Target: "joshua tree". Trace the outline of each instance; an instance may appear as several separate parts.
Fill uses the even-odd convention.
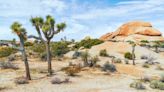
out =
[[[135,42],[131,41],[129,42],[132,46],[132,57],[133,65],[135,65],[135,49],[136,45]]]
[[[26,78],[29,80],[31,80],[31,78],[30,74],[28,61],[25,50],[24,46],[24,42],[26,39],[26,31],[22,26],[20,23],[16,22],[14,22],[11,26],[11,28],[13,32],[13,33],[17,34],[18,38],[19,36],[20,42],[20,48],[19,49],[22,53],[22,57],[25,65],[26,73]]]
[[[84,65],[85,66],[89,66],[88,59],[90,57],[90,53],[89,55],[88,51],[86,51],[82,53],[81,56],[82,61],[83,59]]]
[[[154,44],[155,42],[154,46],[155,48],[155,52],[158,53],[159,52],[158,48],[160,47],[160,41],[155,41]]]
[[[31,22],[35,28],[38,34],[38,37],[34,36],[30,35],[32,36],[28,36],[31,38],[32,37],[42,41],[45,45],[46,47],[47,58],[48,64],[48,72],[51,76],[52,74],[51,59],[50,44],[51,39],[55,36],[54,35],[64,30],[66,26],[66,25],[65,23],[55,24],[55,21],[53,17],[49,15],[45,17],[47,18],[46,19],[44,22],[43,18],[39,17],[31,18]],[[42,35],[43,33],[44,37]]]

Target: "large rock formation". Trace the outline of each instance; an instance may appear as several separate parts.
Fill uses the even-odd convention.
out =
[[[100,37],[100,39],[105,41],[108,40],[113,40],[124,41],[131,40],[135,41],[146,40],[153,41],[155,40],[164,41],[164,37],[163,39],[161,32],[154,28],[153,28],[151,24],[147,22],[137,21],[133,21],[135,22],[131,22],[124,24],[120,27],[114,32],[110,33],[108,33]]]

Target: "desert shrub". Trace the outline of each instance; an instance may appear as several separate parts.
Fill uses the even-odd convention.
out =
[[[143,56],[142,54],[141,59],[148,59],[148,56],[144,55]]]
[[[43,61],[47,61],[47,54],[48,53],[44,52],[40,54],[40,59]]]
[[[100,50],[99,55],[101,56],[108,57],[109,56],[106,50],[107,49],[102,49],[104,50]]]
[[[91,57],[89,66],[91,67],[96,66],[96,65],[99,60],[98,56],[93,56],[95,57]]]
[[[124,55],[125,58],[131,60],[132,60],[132,54],[130,52],[126,52]]]
[[[116,66],[113,64],[109,64],[111,63],[107,62],[103,65],[102,70],[107,72],[109,71],[112,72],[118,71],[116,69]]]
[[[51,80],[51,83],[54,84],[69,83],[70,81],[70,79],[68,78],[63,79],[65,80],[61,80],[61,79],[57,77],[53,77]]]
[[[150,82],[152,80],[150,76],[146,75],[144,75],[141,79],[141,81],[146,82]]]
[[[142,67],[147,68],[151,67],[150,66],[149,64],[145,63],[142,65]]]
[[[163,82],[164,82],[164,72],[162,75],[161,73],[160,81]]]
[[[54,84],[61,84],[62,82],[60,78],[55,77],[51,79],[51,83]]]
[[[65,73],[69,76],[74,76],[81,71],[81,67],[77,66],[70,66],[65,68]]]
[[[68,52],[69,51],[68,44],[69,43],[63,42],[56,42],[51,44],[52,50],[52,56],[57,57],[62,56]]]
[[[43,43],[35,43],[34,45],[29,48],[34,52],[39,53],[39,54],[45,52],[46,47],[45,46]]]
[[[0,47],[0,58],[9,56],[10,55],[17,52],[17,50],[13,48],[9,47]]]
[[[149,41],[147,40],[142,40],[139,42],[145,43],[149,43]]]
[[[156,89],[164,90],[164,83],[160,81],[156,80],[152,80],[154,81],[151,81],[150,86],[151,88]]]
[[[25,41],[24,46],[28,47],[29,46],[33,46],[33,43],[31,42],[26,42]]]
[[[89,65],[88,60],[90,56],[91,55],[87,52],[89,51],[86,51],[81,53],[81,58],[84,63],[84,66],[88,66]]]
[[[79,42],[75,44],[74,48],[80,49],[78,48],[82,47],[87,48],[91,48],[92,46],[97,45],[102,43],[104,42],[98,39],[84,39]]]
[[[143,83],[142,82],[136,81],[130,84],[131,89],[132,88],[138,89],[139,90],[143,90],[147,88],[143,85]]]
[[[129,60],[127,59],[124,60],[125,64],[129,64]]]
[[[156,68],[158,70],[164,70],[164,67],[160,65],[157,65]]]
[[[28,84],[29,83],[27,79],[28,78],[23,77],[19,77],[15,79],[15,83],[18,84]]]
[[[122,62],[120,58],[115,58],[114,61],[114,63],[122,63]]]
[[[8,61],[10,62],[16,60],[16,56],[11,54],[12,55],[8,56]]]
[[[0,62],[0,68],[3,69],[15,69],[13,70],[19,69],[18,66],[11,62],[6,62],[2,61],[4,62]]]
[[[157,59],[152,56],[149,56],[146,62],[145,63],[152,65],[156,63],[154,61]]]
[[[0,91],[4,90],[8,88],[6,85],[2,85],[1,83],[0,87]]]

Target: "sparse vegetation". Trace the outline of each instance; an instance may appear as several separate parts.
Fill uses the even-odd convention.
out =
[[[81,67],[76,65],[77,66],[69,66],[65,68],[66,75],[67,73],[68,75],[69,76],[74,76],[81,71]]]
[[[102,43],[104,42],[98,39],[94,39],[88,38],[90,39],[84,39],[79,42],[75,44],[74,48],[79,49],[81,47],[87,48],[91,48],[92,46],[97,45]]]
[[[107,53],[106,49],[102,49],[104,50],[100,50],[99,55],[104,57],[108,57],[109,55]]]
[[[126,52],[124,55],[125,58],[131,60],[132,60],[132,54],[130,52]]]
[[[91,58],[89,66],[92,67],[96,66],[96,65],[99,60],[98,56],[93,56],[95,57],[91,57]]]
[[[122,63],[122,60],[119,58],[114,58],[114,61],[112,62],[117,63]]]
[[[142,67],[147,68],[151,67],[150,66],[149,64],[145,63],[142,65]]]
[[[151,88],[156,89],[164,90],[164,82],[159,81],[157,80],[153,80],[152,82],[151,80],[150,86]]]
[[[131,86],[129,87],[134,88],[138,90],[143,90],[147,88],[143,85],[143,83],[139,81],[135,81],[129,85]]]
[[[148,56],[144,55],[143,56],[142,54],[141,59],[148,59]]]
[[[107,71],[113,72],[117,71],[116,66],[113,64],[109,64],[111,63],[107,62],[103,65],[102,70],[107,72],[109,72]]]
[[[145,43],[149,43],[149,41],[147,40],[142,40],[139,42]]]
[[[84,64],[84,66],[89,66],[88,59],[89,61],[90,53],[89,55],[88,51],[84,51],[86,52],[82,52],[81,55],[81,59],[83,60]]]
[[[124,60],[125,64],[129,64],[129,60],[127,59]]]
[[[25,77],[19,77],[15,79],[15,83],[18,84],[28,84],[29,83],[27,78]]]
[[[68,44],[65,42],[54,42],[56,43],[52,43],[51,48],[52,46],[52,55],[55,57],[63,56],[63,54],[67,53],[69,51]]]
[[[0,62],[0,68],[3,69],[15,69],[13,70],[19,69],[18,66],[11,62],[7,62],[3,61],[4,62]]]
[[[0,58],[10,56],[12,54],[17,52],[17,50],[13,48],[9,47],[0,47]]]

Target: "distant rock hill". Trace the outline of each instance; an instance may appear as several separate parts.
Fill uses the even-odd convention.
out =
[[[159,41],[164,41],[164,38],[162,37],[162,33],[156,29],[152,27],[152,26],[149,22],[137,21],[132,21],[134,22],[129,22],[124,24],[120,27],[114,32],[108,33],[100,37],[100,40],[106,41],[108,40],[123,41],[130,41],[128,40],[135,41],[139,41],[143,40],[154,41],[158,40]]]

